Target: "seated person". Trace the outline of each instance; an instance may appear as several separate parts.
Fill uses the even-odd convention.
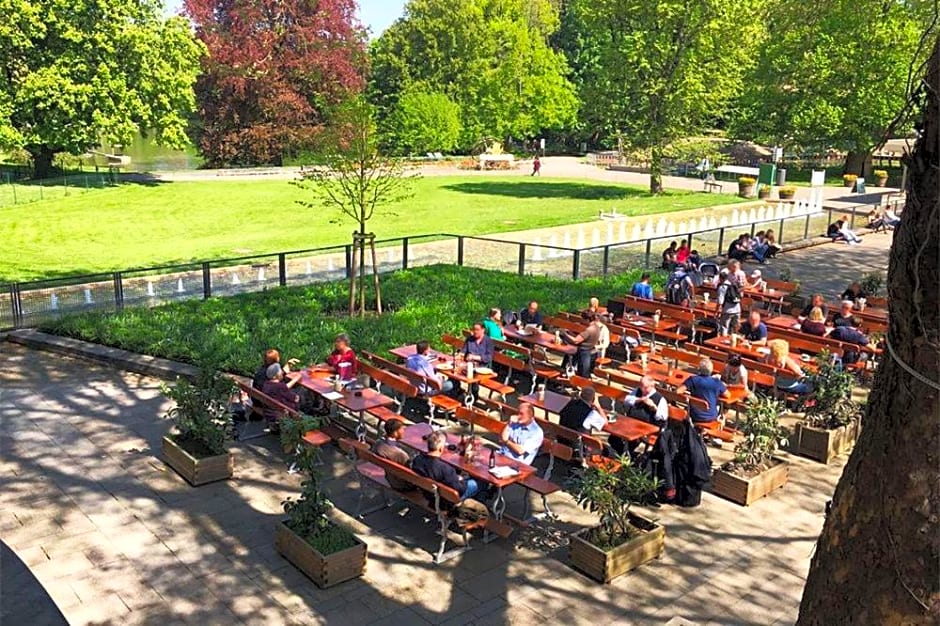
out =
[[[589,300],[589,306],[581,312],[582,317],[586,319],[591,315],[598,315],[598,316],[602,314],[599,299],[596,297],[591,297]]]
[[[291,389],[299,378],[288,382],[284,382],[284,372],[279,363],[272,363],[266,370],[267,379],[262,388],[263,393],[278,402],[295,411],[299,409],[300,397]],[[281,409],[264,404],[262,408],[263,417],[273,426],[286,415]]]
[[[774,258],[783,249],[778,245],[776,244],[775,235],[773,230],[767,230],[765,233],[765,237],[764,241],[767,246],[767,250],[765,258]]]
[[[826,236],[830,238],[833,242],[846,240],[842,231],[843,221],[841,220],[837,220],[829,225],[826,232]]]
[[[848,244],[853,245],[861,243],[861,239],[849,228],[849,215],[844,215],[840,221],[842,225],[841,226],[840,231],[844,239]]]
[[[441,431],[433,431],[428,435],[427,442],[428,451],[417,455],[412,461],[412,470],[417,474],[443,484],[455,490],[460,495],[462,503],[477,494],[480,487],[474,479],[461,477],[455,468],[441,459],[446,443],[446,434]],[[429,503],[433,506],[434,500],[432,494],[428,494]]]
[[[878,347],[862,332],[854,328],[846,326],[842,326],[831,329],[830,337],[848,344],[852,344],[873,350]],[[861,357],[861,351],[848,346],[846,346],[841,361],[846,364],[855,363],[859,361]]]
[[[767,249],[763,241],[764,232],[761,231],[753,237],[748,236],[745,241],[748,252],[755,260],[762,264],[765,262],[764,256]]]
[[[543,327],[543,321],[541,312],[539,310],[539,302],[532,300],[534,301],[529,302],[528,307],[520,312],[519,319],[522,322],[523,326],[532,325],[539,327]]]
[[[595,390],[591,387],[585,387],[580,390],[578,397],[571,399],[559,413],[559,424],[573,430],[590,433],[596,431],[602,431],[607,422],[606,412],[597,400]]]
[[[261,391],[265,383],[268,379],[267,372],[269,366],[276,363],[280,365],[280,355],[278,350],[274,349],[269,349],[264,352],[262,364],[252,377],[252,387]],[[300,362],[298,359],[289,359],[287,363],[283,368],[284,373],[290,373],[290,367]]]
[[[530,403],[522,402],[518,408],[518,414],[512,417],[500,436],[500,442],[502,446],[500,452],[504,455],[524,463],[531,465],[539,452],[544,438],[544,433],[535,420],[533,407]]]
[[[384,431],[385,437],[376,441],[372,448],[373,452],[380,457],[390,460],[406,467],[410,465],[411,459],[408,453],[399,442],[403,436],[404,430],[404,424],[402,420],[393,417],[384,423]],[[414,486],[386,473],[386,479],[392,488],[401,491],[413,490]]]
[[[638,387],[625,397],[624,402],[626,406],[626,415],[662,427],[666,426],[668,418],[668,405],[666,399],[656,390],[656,382],[650,375],[646,375],[641,378]]]
[[[741,356],[737,354],[732,354],[729,357],[721,373],[720,380],[727,386],[748,386],[748,372],[742,362]]]
[[[487,335],[491,338],[497,340],[504,340],[505,338],[504,332],[502,328],[502,314],[500,308],[491,308],[488,312],[487,318],[482,321]]]
[[[670,271],[674,269],[677,263],[678,245],[676,241],[672,241],[669,247],[663,251],[661,268]]]
[[[745,280],[745,288],[757,291],[762,291],[767,285],[766,281],[762,277],[762,273],[759,269],[755,269]]]
[[[851,300],[843,300],[840,305],[840,310],[833,315],[832,322],[832,327],[837,327],[846,326],[856,328],[859,326],[858,320],[854,316],[852,312],[854,304]]]
[[[702,262],[702,257],[698,250],[691,250],[686,265],[691,269],[698,269]]]
[[[654,300],[654,295],[653,290],[650,284],[650,272],[643,272],[639,282],[637,282],[632,286],[630,294],[635,297],[648,300]]]
[[[880,230],[887,230],[888,226],[885,216],[885,209],[882,207],[876,207],[868,216],[868,228],[876,232]]]
[[[494,345],[492,339],[486,335],[484,327],[482,323],[478,322],[473,325],[471,336],[466,339],[462,352],[465,360],[474,362],[475,364],[489,366],[492,361],[494,350]]]
[[[698,366],[698,373],[686,380],[686,382],[677,388],[677,393],[683,395],[687,393],[692,397],[707,401],[708,408],[704,410],[690,404],[689,413],[693,423],[704,423],[716,421],[719,416],[719,399],[726,399],[730,397],[727,387],[720,379],[713,375],[713,362],[707,358],[702,358]]]
[[[423,340],[416,343],[416,353],[407,358],[405,364],[408,369],[421,375],[428,379],[437,380],[441,382],[442,386],[441,393],[451,393],[454,389],[453,383],[448,379],[442,375],[436,372],[428,356],[430,346],[428,341]],[[433,395],[439,392],[435,388],[426,383],[421,383],[419,387],[420,394],[429,395]]]
[[[822,312],[824,319],[828,314],[828,308],[825,302],[823,295],[815,292],[811,297],[810,303],[805,306],[801,311],[800,318],[807,318],[813,308],[819,308]]]
[[[728,259],[734,259],[742,262],[746,261],[747,257],[750,252],[747,242],[748,234],[742,234],[730,244],[727,254]]]
[[[810,311],[808,316],[804,319],[801,325],[800,330],[805,333],[821,337],[826,336],[829,331],[825,323],[825,316],[821,308],[817,307],[813,307]]]
[[[738,333],[743,336],[744,340],[749,342],[753,345],[765,345],[767,342],[767,327],[762,321],[760,312],[756,310],[752,310],[747,319],[739,326]]]
[[[840,296],[841,301],[850,301],[854,303],[861,298],[867,298],[867,295],[864,291],[859,282],[852,282]]]
[[[690,253],[690,249],[688,243],[686,239],[682,239],[678,248],[676,252],[676,263],[680,265],[685,265],[688,261]]]
[[[801,366],[790,354],[789,342],[782,339],[774,339],[767,343],[771,351],[764,357],[763,361],[779,369],[775,382],[775,386],[782,391],[799,395],[809,394],[813,391],[812,383],[806,379]]]
[[[893,228],[898,226],[900,222],[900,218],[891,208],[886,208],[884,214],[884,218],[886,225]]]
[[[358,374],[359,368],[359,363],[355,353],[350,347],[350,338],[346,333],[340,333],[334,340],[334,349],[326,360],[327,365],[344,380],[349,380],[354,378]]]

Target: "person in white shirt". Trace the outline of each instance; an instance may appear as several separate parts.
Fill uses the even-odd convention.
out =
[[[665,426],[668,419],[668,405],[665,397],[658,393],[656,387],[656,382],[650,375],[642,376],[638,387],[625,397],[624,403],[627,407],[626,415],[632,417],[655,424],[661,427]]]

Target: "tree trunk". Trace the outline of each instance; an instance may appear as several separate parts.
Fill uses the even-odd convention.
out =
[[[940,618],[940,418],[940,315],[937,286],[940,282],[940,193],[940,106],[937,89],[940,84],[940,40],[936,41],[927,76],[923,134],[909,161],[910,175],[902,221],[895,231],[887,280],[890,304],[889,346],[880,365],[864,418],[862,434],[838,485],[812,562],[801,605],[798,624],[936,624]]]
[[[659,194],[663,192],[662,175],[662,148],[659,146],[653,146],[651,150],[650,161],[650,192],[653,194]]]
[[[50,176],[52,169],[52,164],[54,156],[56,152],[53,148],[44,145],[42,146],[31,146],[26,149],[31,156],[33,167],[33,178],[40,179]]]
[[[355,315],[356,309],[356,287],[358,279],[358,270],[357,265],[358,255],[357,253],[358,239],[355,232],[353,234],[353,243],[350,255],[350,272],[349,277],[350,283],[349,310],[348,312],[350,316]]]
[[[380,278],[378,268],[378,263],[375,245],[375,239],[373,234],[370,240],[371,255],[373,271],[373,280],[375,292],[376,311],[380,316],[382,313],[382,304],[380,282]]]
[[[851,151],[847,153],[843,169],[843,174],[854,174],[869,180],[873,171],[871,151]]]

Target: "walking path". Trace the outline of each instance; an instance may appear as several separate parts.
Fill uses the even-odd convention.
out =
[[[604,587],[572,570],[566,563],[565,534],[593,522],[565,493],[551,497],[560,520],[476,549],[439,567],[431,564],[429,528],[416,512],[400,513],[399,506],[359,522],[349,518],[358,494],[350,463],[332,448],[325,451],[325,474],[337,505],[337,517],[349,523],[370,545],[367,575],[326,591],[318,589],[273,550],[273,531],[283,498],[299,493],[299,477],[289,475],[278,444],[269,438],[236,445],[236,478],[194,490],[159,460],[160,439],[169,426],[161,416],[168,407],[154,379],[0,342],[0,541],[11,550],[2,550],[2,622],[14,624],[61,623],[52,602],[71,624],[213,624],[217,623],[392,624],[703,624],[793,624],[827,501],[841,473],[843,462],[828,466],[783,454],[792,464],[788,486],[746,509],[705,493],[700,508],[685,510],[669,507],[649,512],[667,527],[667,550],[664,557]],[[790,267],[809,291],[833,292],[871,268],[885,268],[890,235],[871,235],[858,247],[830,245],[793,252],[774,262],[768,270]],[[711,451],[716,465],[730,458],[729,449]],[[520,510],[519,493],[514,493],[509,510]],[[10,567],[14,555],[26,566]]]

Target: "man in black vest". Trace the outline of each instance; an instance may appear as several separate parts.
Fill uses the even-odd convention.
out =
[[[626,396],[624,403],[627,407],[626,415],[661,427],[665,426],[668,419],[668,405],[664,397],[656,391],[656,381],[649,375],[642,377],[638,388]]]
[[[589,434],[601,434],[608,420],[606,411],[597,400],[596,391],[591,387],[585,387],[580,390],[579,396],[569,401],[559,414],[559,424],[573,430]],[[610,437],[608,444],[619,454],[623,454],[624,448],[624,441],[617,437]]]

